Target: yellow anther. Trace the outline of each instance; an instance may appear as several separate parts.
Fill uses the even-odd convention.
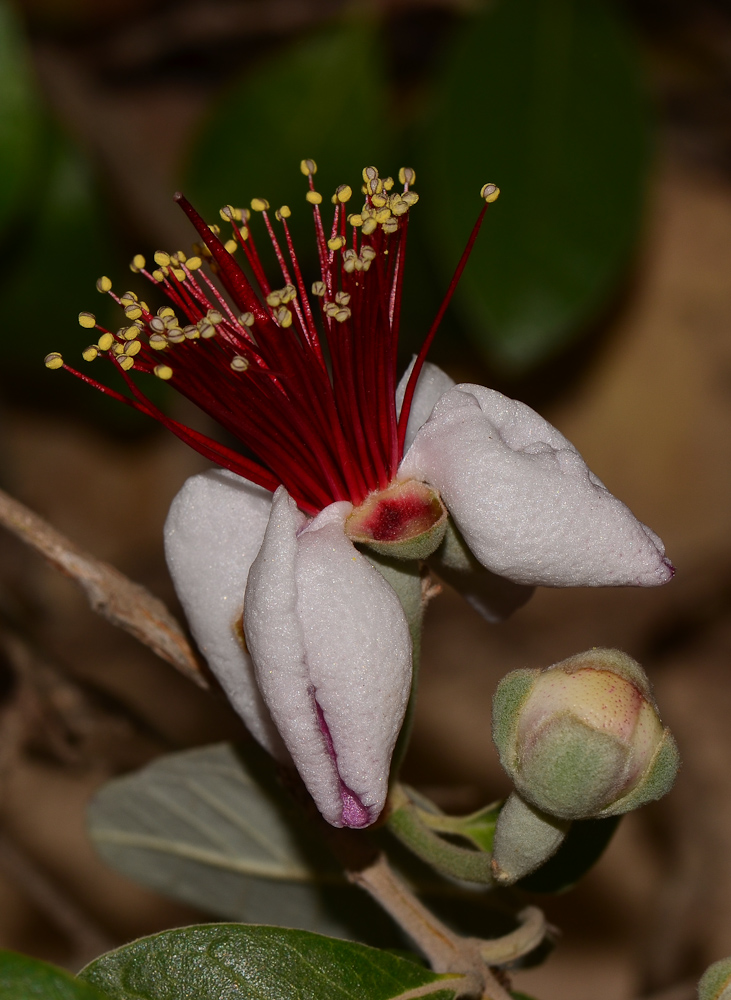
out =
[[[337,200],[341,203],[346,203],[353,195],[352,188],[346,184],[336,187],[336,192]]]
[[[288,283],[281,291],[281,301],[286,304],[294,300],[297,295],[297,291],[294,285]]]
[[[498,199],[500,193],[500,189],[495,184],[489,183],[484,185],[481,189],[480,195],[488,204],[492,203]]]
[[[187,276],[185,272],[182,268],[177,267],[173,267],[169,270],[179,282],[184,282]]]
[[[303,159],[300,164],[300,168],[303,175],[308,176],[314,175],[317,171],[317,163],[312,159]]]
[[[363,219],[362,215],[358,214],[352,214],[346,218],[347,220],[352,226],[357,227],[361,226],[363,223]]]
[[[340,323],[346,321],[351,315],[351,310],[345,307],[338,309],[334,316],[335,320]]]
[[[378,224],[375,218],[371,217],[364,220],[362,228],[362,232],[364,235],[368,235],[372,233],[376,230]]]
[[[125,349],[125,355],[129,357],[133,357],[138,354],[142,347],[142,343],[138,340],[135,340],[129,343],[128,343]]]
[[[285,306],[283,306],[276,310],[275,316],[277,323],[284,328],[291,326],[293,319],[291,311]]]
[[[244,225],[239,228],[239,232],[242,240],[246,241],[249,237],[249,232],[248,227]]]
[[[182,331],[185,337],[190,340],[199,339],[200,333],[197,326],[193,324],[189,324],[184,327]]]
[[[411,185],[415,183],[415,171],[409,167],[402,167],[399,171],[398,178],[400,183],[404,185]]]
[[[99,338],[97,344],[100,351],[108,351],[114,342],[114,336],[108,332],[104,332]]]
[[[163,251],[156,251],[153,256],[155,263],[162,267],[166,267],[170,265],[171,258],[169,254]]]
[[[216,328],[206,317],[198,321],[197,325],[201,338],[208,339],[216,335]]]
[[[152,272],[152,276],[155,281],[159,283],[163,281],[165,277],[165,273],[159,269],[157,269]]]
[[[149,326],[151,330],[157,333],[163,333],[165,329],[165,324],[163,320],[158,316],[154,316],[150,321]]]
[[[319,192],[311,190],[307,192],[305,196],[309,204],[315,205],[319,205],[322,201],[322,196]]]
[[[390,218],[382,224],[382,228],[383,232],[390,234],[396,232],[399,226],[397,218]]]
[[[334,193],[331,197],[331,202],[334,206],[338,204],[338,197],[336,193]]]
[[[333,302],[326,302],[324,305],[323,310],[326,316],[333,318],[337,314],[339,307]]]
[[[110,291],[112,287],[112,283],[110,279],[106,276],[101,276],[96,283],[97,290],[101,293],[106,293]]]
[[[187,256],[184,251],[178,250],[171,255],[171,260],[180,264],[184,264],[187,260]]]
[[[189,258],[186,263],[187,268],[192,271],[199,269],[202,265],[202,261],[201,257],[196,255]]]
[[[210,309],[207,313],[207,318],[212,324],[217,325],[223,322],[224,317],[219,311],[214,309]]]
[[[342,291],[335,293],[335,301],[338,305],[343,306],[347,306],[349,303],[351,297],[350,294]]]
[[[281,221],[282,219],[286,219],[291,217],[291,208],[287,205],[282,205],[276,213],[276,218]]]
[[[372,246],[366,245],[361,248],[360,255],[363,261],[372,261],[376,256],[376,252]]]
[[[220,227],[216,224],[209,224],[208,228],[213,234],[217,236],[220,235]]]
[[[268,305],[273,308],[278,307],[281,303],[281,297],[279,291],[273,291],[267,295],[266,300]]]
[[[232,238],[227,240],[224,245],[226,250],[232,255],[237,249],[239,244],[237,240]]]
[[[146,267],[146,260],[142,254],[136,254],[133,258],[129,265],[130,269],[133,273],[137,273]]]
[[[133,358],[128,356],[125,354],[118,357],[117,360],[119,365],[124,371],[128,371],[134,366],[134,362]]]
[[[96,318],[92,313],[86,312],[80,312],[78,316],[78,321],[80,326],[87,329],[93,329],[96,325]]]
[[[236,372],[246,372],[250,366],[249,362],[246,358],[236,354],[232,359],[230,363],[230,368]]]
[[[262,212],[267,210],[271,207],[269,203],[266,199],[258,198],[253,198],[250,203],[252,210],[258,212]]]
[[[124,345],[118,342],[113,342],[111,349],[111,353],[117,356],[124,354]]]
[[[341,236],[337,236],[327,241],[328,248],[332,251],[336,251],[342,248],[345,244],[345,239]]]
[[[169,317],[174,317],[174,309],[170,306],[165,306],[158,309],[158,316],[162,318]]]
[[[227,205],[220,209],[219,214],[224,221],[235,221],[239,222],[242,221],[242,214],[241,209],[238,209],[230,205]]]
[[[238,318],[239,323],[244,326],[248,328],[254,325],[255,319],[253,312],[243,312]]]
[[[118,337],[126,341],[130,341],[134,340],[139,336],[140,330],[137,325],[133,325],[126,328],[120,328],[117,333]]]
[[[383,186],[384,190],[389,191],[393,188],[394,184],[393,178],[389,176],[383,179]]]
[[[413,191],[410,190],[403,192],[402,197],[403,201],[409,206],[416,204],[419,200],[419,194]]]
[[[178,327],[171,328],[167,334],[167,338],[170,343],[177,344],[184,342],[186,338],[182,329]]]
[[[378,224],[382,224],[386,222],[390,219],[391,215],[391,210],[387,207],[379,209],[374,216],[375,220]]]
[[[167,340],[161,333],[155,332],[150,335],[149,340],[149,346],[155,350],[164,350],[167,346]]]
[[[389,206],[393,215],[398,217],[408,212],[409,206],[405,200],[398,193],[391,196],[389,200]]]
[[[365,203],[360,213],[364,221],[365,220],[373,216],[375,213],[374,209],[369,206],[369,205]]]
[[[85,361],[90,362],[94,360],[98,357],[99,351],[97,345],[91,345],[82,351],[82,357]]]
[[[364,183],[368,184],[370,182],[378,179],[379,175],[377,168],[373,166],[369,166],[362,169],[362,176]]]
[[[63,359],[61,354],[57,352],[54,352],[49,354],[45,357],[44,362],[45,366],[50,369],[58,369],[63,367]]]
[[[142,315],[142,311],[140,307],[137,303],[131,303],[125,307],[124,312],[127,318],[131,320],[134,320],[138,318]]]
[[[155,376],[163,380],[168,380],[172,377],[173,373],[173,369],[166,365],[161,364],[154,367],[153,372]]]
[[[386,195],[382,194],[374,194],[371,199],[372,204],[376,209],[380,209],[387,205],[388,199]]]
[[[124,305],[132,303],[136,303],[138,300],[138,296],[132,291],[125,291],[120,297],[120,302]]]
[[[323,297],[326,293],[326,287],[325,282],[321,281],[315,281],[312,285],[311,290],[313,295],[317,297]]]

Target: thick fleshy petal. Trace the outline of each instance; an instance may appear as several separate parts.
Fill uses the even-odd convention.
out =
[[[409,697],[411,678],[411,644],[405,614],[393,590],[344,535],[344,520],[353,508],[348,502],[333,503],[308,523],[283,488],[276,493],[263,545],[249,575],[245,604],[245,630],[263,697],[304,781],[324,817],[333,825],[359,827],[372,823],[382,811],[387,792],[390,761]]]
[[[455,385],[454,380],[437,366],[429,362],[425,362],[420,373],[412,399],[405,439],[404,448],[408,451],[419,429],[428,419],[436,403],[441,396]],[[414,356],[399,382],[395,394],[397,413],[400,414],[408,381],[414,366],[416,356]]]
[[[399,478],[418,478],[437,488],[474,556],[487,568],[517,583],[554,586],[655,585],[667,582],[674,573],[659,539],[591,473],[573,445],[530,407],[478,385],[462,384],[442,395],[401,464]]]
[[[495,623],[503,621],[526,603],[534,593],[535,587],[516,583],[487,569],[476,560],[450,518],[444,540],[441,545],[427,561],[430,568],[446,583],[455,588],[474,609],[488,622]]]
[[[209,665],[235,709],[257,740],[270,752],[280,757],[287,755],[256,685],[252,664],[244,642],[242,617],[245,587],[250,567],[262,543],[271,508],[272,494],[227,470],[215,469],[189,478],[173,500],[165,525],[165,552],[169,570],[192,632]]]

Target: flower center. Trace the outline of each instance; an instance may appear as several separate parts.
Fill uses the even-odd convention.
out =
[[[352,541],[362,543],[383,553],[403,558],[424,558],[436,549],[443,539],[447,521],[447,512],[438,493],[423,483],[413,480],[393,484],[383,490],[372,493],[346,520],[345,532]]]

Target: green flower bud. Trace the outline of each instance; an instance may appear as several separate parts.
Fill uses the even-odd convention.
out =
[[[543,670],[519,670],[507,675],[499,685],[493,702],[493,736],[503,764],[521,797],[545,814],[569,820],[618,815],[664,795],[673,783],[679,763],[676,745],[668,730],[662,726],[645,672],[635,661],[619,651],[596,649],[573,657]]]
[[[703,975],[698,985],[698,1000],[731,1000],[731,958],[725,958],[711,965]]]

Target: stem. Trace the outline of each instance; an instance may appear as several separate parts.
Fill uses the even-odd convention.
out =
[[[423,952],[436,973],[459,973],[466,976],[462,995],[479,997],[483,1000],[510,1000],[510,995],[487,965],[481,947],[488,946],[490,955],[499,953],[501,939],[485,943],[473,938],[465,938],[455,934],[418,900],[411,890],[391,869],[384,854],[379,854],[374,861],[360,870],[345,872],[350,881],[367,891],[408,935]],[[514,949],[514,938],[522,928],[508,936]]]

